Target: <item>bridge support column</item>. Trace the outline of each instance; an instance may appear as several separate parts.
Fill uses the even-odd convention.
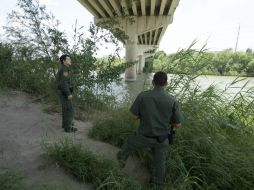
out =
[[[127,30],[128,31],[126,31],[129,38],[126,42],[125,48],[126,50],[126,62],[135,62],[137,58],[137,43],[136,26],[136,22],[132,23],[128,23]],[[137,76],[136,75],[136,64],[130,67],[131,68],[126,69],[125,74],[125,81],[128,82],[136,81]]]
[[[144,55],[139,55],[138,69],[138,74],[142,74],[145,63],[145,59]]]

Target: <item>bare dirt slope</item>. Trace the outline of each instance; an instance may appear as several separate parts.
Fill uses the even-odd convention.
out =
[[[5,94],[0,94],[0,169],[13,169],[20,172],[24,176],[27,183],[35,188],[35,186],[43,186],[44,184],[48,184],[55,189],[90,190],[88,189],[93,189],[92,185],[80,183],[67,174],[54,163],[45,158],[41,145],[46,140],[56,140],[64,136],[69,136],[75,140],[79,141],[91,151],[96,154],[101,156],[104,158],[116,160],[116,155],[118,148],[105,143],[99,142],[89,138],[87,134],[92,125],[90,122],[85,122],[75,121],[75,124],[78,129],[78,132],[74,134],[64,133],[60,125],[61,123],[61,116],[58,114],[53,114],[51,115],[43,112],[44,105],[33,102],[31,97],[21,92],[11,91]],[[128,175],[130,175],[138,179],[143,182],[148,180],[148,173],[135,158],[129,159],[129,161],[124,171]]]

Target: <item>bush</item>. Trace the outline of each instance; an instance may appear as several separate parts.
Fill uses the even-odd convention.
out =
[[[127,140],[128,136],[132,133],[137,129],[137,124],[139,124],[135,121],[130,119],[130,115],[128,109],[126,108],[120,108],[110,112],[110,116],[105,119],[95,121],[93,128],[89,131],[89,136],[95,138],[95,139],[105,141],[117,146],[121,146]]]

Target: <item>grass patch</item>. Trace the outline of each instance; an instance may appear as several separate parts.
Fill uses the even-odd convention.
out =
[[[32,184],[29,184],[25,182],[26,180],[23,176],[19,175],[15,172],[10,171],[8,170],[4,170],[6,171],[1,171],[0,176],[0,190],[69,190],[72,188],[64,186],[64,184],[58,185],[60,184],[51,184],[43,182],[32,182]]]
[[[97,157],[90,152],[82,148],[80,144],[74,144],[71,140],[67,139],[63,139],[58,142],[53,144],[45,145],[44,147],[48,155],[53,159],[62,167],[69,173],[75,177],[79,181],[87,183],[93,183],[96,189],[107,190],[118,190],[133,189],[137,190],[142,189],[141,185],[133,179],[123,175],[120,170],[119,166],[115,162],[108,160],[101,159]]]
[[[96,120],[93,127],[89,132],[89,136],[98,140],[104,141],[119,147],[123,145],[123,143],[127,141],[128,136],[136,130],[139,124],[135,121],[130,119],[130,114],[127,108],[121,108],[119,109],[115,109],[110,112],[110,116],[105,118],[101,120]]]
[[[24,190],[25,188],[23,182],[23,178],[20,176],[12,172],[6,171],[2,172],[4,173],[0,173],[0,190]]]
[[[0,86],[0,96],[5,96],[9,95],[12,91],[12,90],[6,87],[2,86]]]

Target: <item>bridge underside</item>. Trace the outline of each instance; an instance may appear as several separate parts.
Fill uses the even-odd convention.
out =
[[[79,0],[82,5],[86,8],[97,18],[109,18],[115,16],[122,17],[127,15],[130,16],[173,16],[174,10],[175,10],[177,5],[175,4],[174,0]]]
[[[173,20],[173,16],[176,8],[180,0],[78,0],[94,17],[97,24],[101,21],[109,19],[114,17],[119,19],[121,23],[117,27],[121,29],[126,33],[129,39],[123,42],[126,48],[126,62],[139,60],[138,67],[134,66],[128,69],[125,76],[127,81],[136,81],[136,72],[140,73],[142,72],[145,60],[145,52],[153,52],[148,54],[151,56],[155,51],[158,47],[161,40],[169,24],[171,24]],[[130,18],[134,18],[135,23],[131,23],[125,18]]]

